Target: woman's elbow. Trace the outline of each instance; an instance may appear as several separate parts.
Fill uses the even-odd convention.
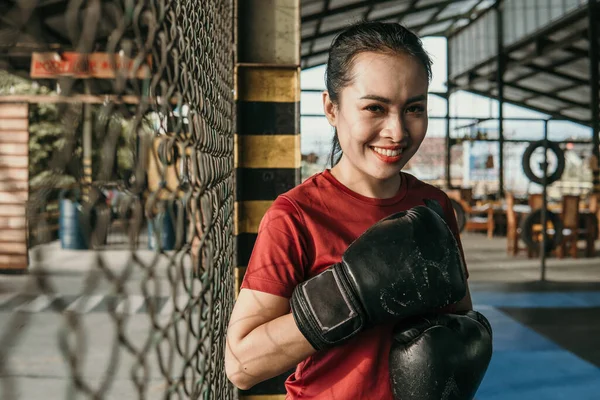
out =
[[[243,372],[242,366],[238,364],[233,366],[227,363],[225,365],[226,375],[230,382],[237,388],[241,390],[248,390],[257,383],[250,381],[249,377]]]
[[[243,390],[248,390],[254,386],[255,385],[251,383],[244,380],[245,379],[240,379],[242,375],[238,374],[231,375],[227,374],[228,378],[231,383],[238,389]]]
[[[226,344],[225,365],[225,373],[230,382],[236,387],[241,390],[248,390],[257,383],[253,380],[251,375],[244,371],[246,370],[239,358],[235,356],[235,351],[231,347],[229,343]]]

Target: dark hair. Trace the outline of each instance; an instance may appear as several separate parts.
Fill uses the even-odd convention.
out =
[[[429,82],[431,78],[431,69],[432,61],[423,47],[422,41],[412,31],[397,23],[388,23],[363,21],[351,25],[334,39],[330,49],[325,75],[325,84],[332,102],[338,103],[340,91],[352,81],[350,74],[355,57],[361,52],[373,52],[397,54],[404,53],[412,56],[419,60],[425,69]],[[342,153],[336,129],[335,129],[330,157],[331,167],[339,163]]]

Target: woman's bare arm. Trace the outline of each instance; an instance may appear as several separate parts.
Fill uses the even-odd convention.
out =
[[[292,368],[305,359],[316,352],[297,327],[290,311],[289,299],[282,297],[248,289],[242,289],[234,306],[227,333],[225,355],[225,367],[228,378],[235,386],[241,389],[248,389],[258,383],[278,375]],[[462,300],[452,306],[445,312],[454,312],[472,310],[472,303],[469,289],[467,285],[467,294]]]
[[[298,329],[290,312],[289,299],[282,297],[248,289],[242,289],[234,307],[228,328],[225,353],[225,367],[228,378],[235,386],[241,389],[247,389],[260,382],[278,375],[297,365],[301,361],[313,354],[315,350]]]

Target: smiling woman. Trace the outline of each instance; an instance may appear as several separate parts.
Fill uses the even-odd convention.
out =
[[[399,172],[415,153],[425,137],[427,129],[427,103],[428,71],[417,58],[403,51],[392,52],[382,48],[386,52],[370,50],[359,53],[353,59],[351,66],[352,80],[344,79],[347,83],[337,94],[330,90],[323,93],[324,109],[329,122],[335,129],[334,144],[338,142],[342,152],[331,171],[338,180],[353,190],[366,196],[388,198],[396,195],[401,177]],[[328,74],[328,86],[333,88],[340,87],[332,82],[334,74]]]
[[[484,317],[473,311],[467,281],[468,276],[452,205],[446,194],[401,170],[418,150],[427,132],[427,94],[432,64],[419,38],[398,23],[363,22],[350,27],[335,39],[330,50],[323,104],[326,117],[335,130],[333,166],[278,197],[263,217],[230,323],[227,337],[226,370],[231,382],[245,389],[296,366],[295,372],[286,380],[287,399],[384,399],[405,398],[406,393],[430,393],[422,399],[447,398],[448,382],[452,382],[453,399],[472,399],[491,357],[491,331]],[[415,356],[409,360],[403,353]]]

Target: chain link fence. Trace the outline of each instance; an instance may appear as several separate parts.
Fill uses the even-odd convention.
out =
[[[0,79],[5,79],[0,97],[28,102],[30,118],[30,186],[27,207],[29,266],[26,276],[3,277],[0,287],[2,321],[0,332],[0,399],[58,398],[79,399],[137,398],[230,399],[235,395],[223,371],[225,327],[233,304],[233,251],[234,169],[233,160],[234,82],[234,0],[10,0],[2,5],[0,23]],[[64,238],[79,239],[84,250],[73,250]],[[72,206],[74,216],[69,220],[67,206]],[[29,79],[36,68],[41,78]]]

